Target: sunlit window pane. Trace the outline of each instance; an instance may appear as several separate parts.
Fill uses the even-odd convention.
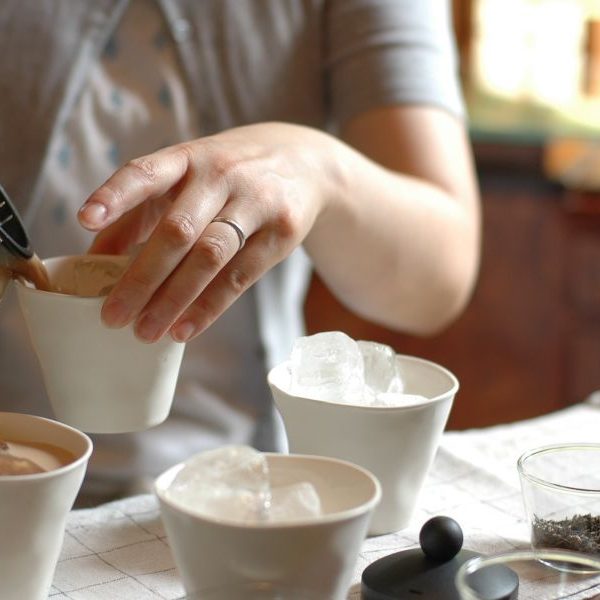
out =
[[[594,8],[590,2],[574,0],[478,0],[475,17],[474,63],[472,69],[476,85],[487,92],[510,98],[527,99],[554,106],[572,103],[581,93],[585,21]]]

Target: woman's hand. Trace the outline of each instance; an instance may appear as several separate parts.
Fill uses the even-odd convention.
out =
[[[479,201],[466,128],[461,121],[434,107],[400,106],[380,107],[357,116],[345,126],[339,139],[309,127],[278,123],[265,123],[232,129],[219,134],[165,149],[128,163],[91,195],[79,214],[81,225],[99,233],[90,252],[121,254],[140,244],[142,248],[106,300],[101,314],[106,324],[117,328],[134,321],[136,334],[143,340],[156,341],[169,330],[175,340],[185,341],[204,330],[255,281],[302,243],[324,283],[347,308],[369,320],[395,330],[425,335],[439,331],[460,314],[471,296],[478,269],[480,239]]]
[[[335,180],[332,154],[327,150],[334,138],[304,127],[275,123],[268,123],[232,129],[217,135],[170,147],[132,161],[120,169],[89,197],[79,212],[80,223],[89,230],[100,231],[90,249],[92,253],[121,254],[140,244],[141,249],[104,303],[101,316],[106,325],[119,328],[133,321],[137,337],[152,343],[169,331],[176,341],[186,341],[203,331],[264,273],[291,253],[304,239],[325,203],[331,181]]]

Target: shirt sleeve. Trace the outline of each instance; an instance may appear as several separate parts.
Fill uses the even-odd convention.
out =
[[[450,0],[329,0],[325,20],[325,82],[331,126],[335,129],[352,117],[368,109],[395,104],[429,105],[439,107],[462,119],[466,116],[458,71],[458,61],[452,25]]]

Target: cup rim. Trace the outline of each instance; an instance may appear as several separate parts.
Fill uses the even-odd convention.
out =
[[[600,572],[600,559],[585,553],[561,549],[531,549],[527,550],[519,549],[502,552],[497,554],[476,556],[465,561],[457,570],[454,580],[456,589],[463,600],[478,600],[479,596],[474,592],[472,587],[466,582],[466,578],[477,570],[481,565],[485,568],[503,564],[509,568],[511,563],[533,561],[539,562],[558,571],[563,570],[548,564],[554,561],[575,562],[587,566],[590,570],[582,570],[572,571],[573,573],[588,574],[596,574]]]
[[[86,449],[79,457],[63,466],[39,473],[19,475],[0,475],[0,481],[4,484],[8,482],[19,482],[37,480],[54,477],[61,474],[74,470],[80,467],[82,463],[86,463],[89,459],[93,450],[93,443],[90,437],[82,431],[64,423],[48,418],[25,413],[7,412],[0,412],[0,420],[5,415],[17,415],[24,418],[48,423],[50,426],[69,431],[82,439],[86,445]]]
[[[217,525],[233,529],[252,530],[278,530],[303,528],[335,523],[349,520],[374,510],[381,500],[382,494],[381,485],[377,477],[369,470],[349,461],[332,457],[304,454],[288,453],[264,452],[265,457],[289,457],[313,461],[340,464],[359,472],[370,480],[374,488],[373,494],[367,501],[346,510],[338,511],[315,517],[310,517],[294,520],[258,523],[254,522],[242,523],[200,514],[179,505],[166,497],[165,493],[167,488],[164,484],[164,480],[170,479],[185,466],[185,461],[180,462],[168,468],[154,480],[153,489],[160,502],[165,504],[175,511],[196,519]]]
[[[558,452],[564,452],[574,450],[595,451],[600,452],[600,444],[589,442],[576,442],[572,443],[549,444],[531,449],[523,453],[519,458],[517,462],[517,469],[520,476],[529,481],[545,488],[566,493],[574,493],[593,496],[600,495],[600,488],[592,488],[578,487],[552,482],[537,476],[527,471],[526,463],[528,459],[536,456]]]
[[[398,406],[378,406],[359,404],[348,402],[336,402],[329,400],[324,400],[302,396],[296,396],[284,389],[274,381],[275,373],[291,363],[289,359],[279,363],[270,369],[267,376],[267,381],[272,387],[289,396],[301,399],[306,402],[339,407],[346,407],[352,409],[359,409],[371,412],[382,412],[405,411],[413,410],[434,404],[440,403],[447,399],[455,396],[459,390],[460,386],[459,380],[450,370],[436,362],[427,359],[412,355],[396,353],[395,357],[412,362],[421,363],[432,367],[440,371],[448,377],[452,383],[451,387],[442,393],[430,398],[426,398],[426,402],[417,403]]]
[[[101,296],[80,296],[38,289],[30,285],[18,276],[14,281],[19,292],[37,295],[43,295],[51,297],[59,297],[66,302],[74,302],[92,304],[103,303],[107,295]],[[45,265],[49,262],[67,259],[75,259],[89,257],[93,257],[106,259],[110,259],[114,262],[126,262],[131,258],[127,255],[95,254],[74,254],[72,255],[62,255],[44,258],[41,262]]]

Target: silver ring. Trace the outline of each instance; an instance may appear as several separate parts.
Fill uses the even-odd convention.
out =
[[[219,222],[227,224],[231,226],[235,231],[237,235],[239,244],[238,252],[242,249],[245,244],[246,240],[246,236],[241,226],[237,222],[232,219],[225,217],[218,217],[213,218],[212,222]]]

